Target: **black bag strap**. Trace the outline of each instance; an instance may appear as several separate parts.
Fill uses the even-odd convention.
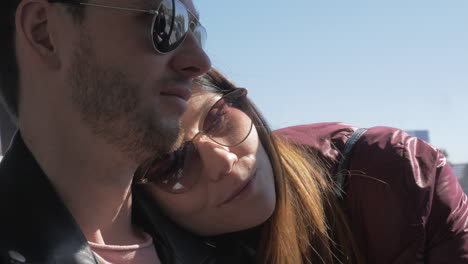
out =
[[[349,170],[353,149],[355,144],[359,139],[367,130],[367,128],[359,128],[352,134],[346,143],[342,152],[341,158],[338,164],[335,174],[336,184],[337,190],[337,194],[341,199],[345,193],[345,186],[347,178],[348,173],[344,173],[343,170]]]

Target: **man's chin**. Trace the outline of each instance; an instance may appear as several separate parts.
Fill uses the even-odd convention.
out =
[[[160,129],[147,134],[141,138],[139,143],[142,147],[140,151],[138,160],[135,160],[140,163],[144,162],[150,159],[158,158],[167,153],[173,152],[179,148],[183,141],[183,137],[178,124],[176,125],[164,124],[167,125],[163,128],[162,124],[160,124]]]

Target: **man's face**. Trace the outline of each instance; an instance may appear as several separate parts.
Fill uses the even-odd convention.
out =
[[[89,7],[86,11],[85,18],[82,24],[76,26],[77,30],[73,49],[69,50],[70,54],[66,80],[71,88],[70,93],[71,107],[78,111],[82,121],[92,132],[123,152],[136,163],[140,163],[151,156],[171,151],[179,141],[179,121],[187,106],[186,101],[190,95],[192,79],[206,72],[210,66],[209,60],[190,33],[180,47],[166,55],[157,54],[152,45],[150,31],[152,16],[145,14]],[[153,9],[158,3],[152,5],[145,1],[105,1],[105,4],[122,6],[137,7],[144,9]],[[182,1],[194,13],[192,1]]]

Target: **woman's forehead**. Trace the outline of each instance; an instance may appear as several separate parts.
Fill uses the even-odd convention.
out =
[[[209,107],[211,106],[218,100],[222,97],[222,94],[203,91],[198,91],[200,92],[194,92],[192,96],[188,101],[189,105],[189,112],[191,107],[194,110],[203,110],[203,108]]]

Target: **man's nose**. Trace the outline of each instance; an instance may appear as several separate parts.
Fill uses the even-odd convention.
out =
[[[222,146],[203,137],[201,137],[194,142],[197,148],[203,164],[203,174],[211,180],[214,181],[218,181],[231,172],[238,161],[238,157],[235,153],[231,152],[228,147]]]
[[[202,75],[208,71],[211,67],[211,62],[208,56],[202,48],[194,36],[192,32],[188,32],[185,39],[178,48],[174,51],[174,55],[171,60],[170,64],[174,71],[179,73],[186,78],[191,79],[195,78]]]

